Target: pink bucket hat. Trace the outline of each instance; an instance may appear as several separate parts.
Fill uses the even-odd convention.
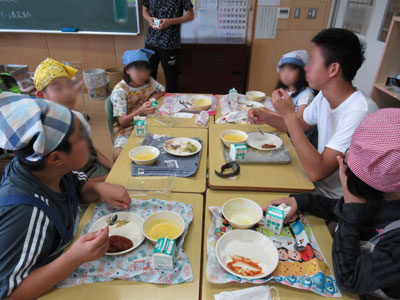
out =
[[[381,109],[376,112],[365,117],[354,133],[350,146],[347,159],[347,163],[353,173],[361,180],[377,190],[384,192],[400,192],[400,109],[396,108],[388,108],[386,109]]]

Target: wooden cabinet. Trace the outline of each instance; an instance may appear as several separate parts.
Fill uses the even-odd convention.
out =
[[[395,77],[400,74],[400,17],[393,17],[389,32],[386,41],[385,48],[383,53],[378,71],[375,78],[375,82],[371,92],[371,98],[377,103],[380,108],[389,107],[396,107],[400,108],[400,93],[394,91],[389,87],[385,86],[386,79],[388,76]]]
[[[200,93],[227,94],[229,90],[233,87],[237,89],[239,93],[245,93],[246,86],[247,64],[248,51],[245,41],[233,42],[218,40],[208,41],[187,41],[183,40],[181,46],[178,67],[178,91],[184,93]]]

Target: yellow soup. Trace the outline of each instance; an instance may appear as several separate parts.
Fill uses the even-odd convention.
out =
[[[168,237],[170,239],[174,239],[178,236],[180,232],[178,227],[166,221],[158,220],[157,223],[150,227],[150,229],[148,235],[151,239],[157,240],[164,237]]]
[[[245,140],[245,137],[243,135],[235,134],[227,134],[229,135],[224,135],[223,138],[228,141],[235,142],[240,142]]]
[[[155,158],[156,156],[155,154],[151,153],[141,153],[143,154],[139,154],[135,156],[135,159],[140,160],[150,160]]]
[[[205,106],[210,104],[210,101],[207,99],[202,98],[198,100],[195,102],[196,107],[197,106]]]

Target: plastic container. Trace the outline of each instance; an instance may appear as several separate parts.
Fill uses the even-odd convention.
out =
[[[104,69],[92,69],[83,71],[83,78],[86,86],[88,90],[89,96],[92,100],[105,100],[111,92],[109,82],[109,78],[106,73]]]

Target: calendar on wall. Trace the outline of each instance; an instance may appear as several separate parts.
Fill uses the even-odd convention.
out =
[[[247,25],[248,3],[247,1],[227,0],[219,0],[218,17],[218,37],[235,38],[245,38],[246,36]]]

